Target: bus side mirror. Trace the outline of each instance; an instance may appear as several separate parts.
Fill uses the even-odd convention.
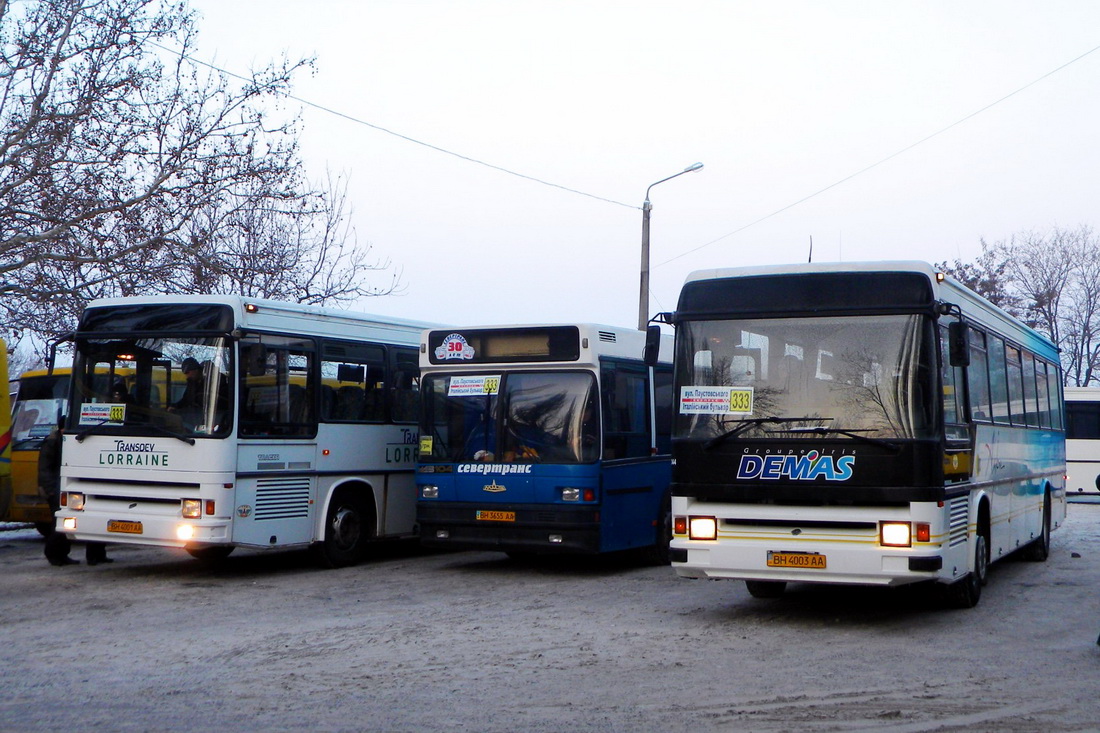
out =
[[[948,332],[949,342],[949,361],[951,366],[958,367],[968,367],[970,363],[969,330],[967,324],[961,321],[950,323]]]
[[[658,362],[662,335],[660,327],[656,325],[650,325],[646,331],[646,338],[643,356],[644,363],[650,367],[656,366]]]
[[[249,376],[257,377],[262,376],[266,373],[267,351],[266,347],[262,344],[257,343],[249,346],[246,351],[247,371]]]

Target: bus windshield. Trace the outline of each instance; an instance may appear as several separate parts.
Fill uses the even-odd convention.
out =
[[[20,379],[18,391],[12,414],[12,450],[38,450],[42,442],[58,424],[60,418],[64,417],[69,383],[69,372],[48,375],[32,376],[23,375]]]
[[[599,431],[595,376],[591,372],[571,371],[567,372],[511,372],[476,375],[431,375],[425,378],[422,439],[430,444],[430,452],[422,445],[420,459],[425,462],[503,462],[572,464],[595,461],[599,454]]]
[[[230,351],[226,338],[219,336],[172,338],[147,337],[135,338],[120,334],[118,339],[78,339],[73,371],[74,377],[73,402],[69,411],[68,431],[79,435],[89,433],[127,435],[174,434],[183,437],[225,437],[232,428],[232,399]]]
[[[934,435],[933,380],[936,362],[930,320],[918,315],[685,321],[679,325],[676,381],[681,387],[674,432],[676,438],[707,439],[763,438],[797,440],[813,435],[852,440],[925,438]]]

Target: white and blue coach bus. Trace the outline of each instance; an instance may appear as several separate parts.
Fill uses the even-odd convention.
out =
[[[74,336],[75,356],[61,470],[62,506],[56,527],[75,539],[184,548],[197,557],[218,558],[236,547],[267,548],[314,547],[325,564],[338,567],[361,560],[373,539],[415,537],[415,457],[417,441],[419,335],[427,324],[302,305],[229,296],[179,295],[97,300],[86,307]]]
[[[790,582],[842,583],[891,586],[935,580],[955,604],[967,608],[977,603],[991,562],[1020,550],[1037,561],[1047,558],[1051,530],[1063,523],[1066,511],[1064,420],[1058,350],[1048,339],[923,262],[885,262],[799,265],[701,271],[689,276],[670,320],[676,327],[672,566],[680,576],[743,579],[754,597],[775,597]]]

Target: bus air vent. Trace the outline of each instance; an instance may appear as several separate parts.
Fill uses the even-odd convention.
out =
[[[262,478],[257,482],[255,516],[255,520],[283,519],[309,516],[310,483],[308,478],[289,477],[287,478]]]
[[[969,519],[969,500],[965,495],[949,500],[949,546],[953,547],[966,542]]]
[[[603,342],[613,343],[617,343],[617,335],[613,332],[599,331],[599,340]]]

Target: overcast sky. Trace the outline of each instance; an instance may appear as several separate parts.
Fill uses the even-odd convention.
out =
[[[303,112],[302,150],[311,177],[347,173],[356,236],[401,272],[405,294],[365,301],[361,310],[458,325],[585,321],[631,326],[637,321],[642,205],[648,185],[701,161],[705,167],[652,188],[652,312],[673,309],[686,274],[697,269],[807,261],[812,237],[814,261],[975,259],[982,239],[998,241],[1023,231],[1098,224],[1100,168],[1100,3],[1091,0],[868,2],[695,1],[391,0],[191,0],[200,14],[200,56],[239,74],[282,55],[317,57],[316,75],[297,79],[295,96],[372,125],[587,196],[482,166],[309,106]]]

